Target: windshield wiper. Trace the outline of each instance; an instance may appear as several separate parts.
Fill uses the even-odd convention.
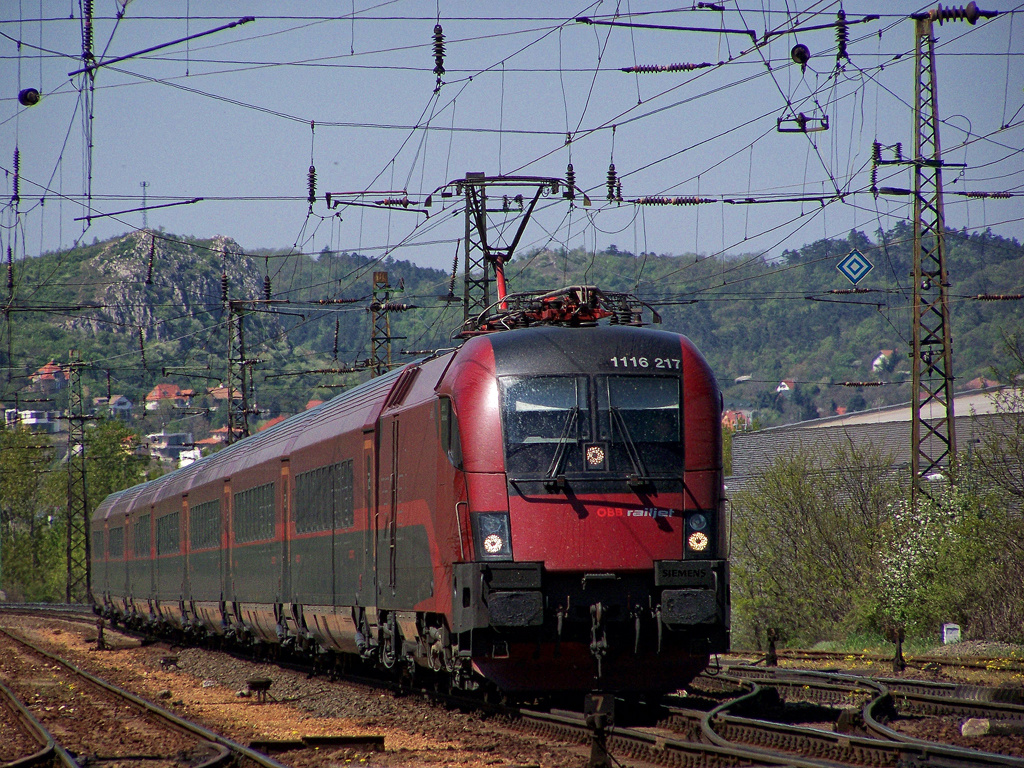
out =
[[[630,475],[627,481],[631,486],[641,484],[645,479],[647,475],[645,466],[637,448],[629,433],[629,431],[624,418],[617,407],[613,406],[609,406],[609,410],[613,418],[613,423],[617,420],[622,436],[627,455],[634,470],[634,474]]]
[[[551,485],[550,480],[554,480],[553,485],[557,488],[565,483],[563,476],[558,475],[567,453],[567,447],[569,443],[569,436],[578,419],[579,407],[575,405],[568,413],[560,435],[554,455],[545,476],[547,479],[544,485]]]

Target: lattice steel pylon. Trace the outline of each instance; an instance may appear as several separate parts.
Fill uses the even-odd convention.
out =
[[[913,161],[914,247],[912,414],[911,439],[912,503],[916,506],[920,494],[928,494],[926,478],[955,460],[955,434],[951,340],[948,292],[949,280],[946,262],[937,89],[931,16],[915,20],[916,29],[914,112],[915,128]]]
[[[66,536],[67,575],[66,582],[66,602],[92,602],[90,565],[91,559],[89,528],[89,514],[86,477],[85,416],[84,412],[81,379],[81,362],[78,350],[71,350],[69,354],[68,444],[67,453],[68,480],[67,485]]]
[[[555,194],[568,182],[557,178],[521,176],[503,176],[489,177],[482,173],[468,172],[465,178],[450,183],[455,185],[457,193],[465,196],[464,280],[464,321],[477,316],[491,306],[493,300],[505,295],[504,264],[511,259],[540,197],[544,194]],[[489,239],[491,224],[488,214],[501,214],[507,221],[510,217],[519,216],[519,223],[511,240],[505,245],[499,246]],[[510,189],[510,194],[488,197],[488,187]],[[491,288],[493,270],[497,291],[493,298]],[[511,194],[515,188],[524,189],[528,194]],[[491,199],[502,203],[488,208]]]
[[[939,8],[915,16],[914,152],[912,161],[914,174],[914,259],[911,439],[912,504],[916,507],[919,497],[929,495],[927,478],[945,468],[952,468],[956,460],[951,328],[948,292],[950,285],[946,259],[939,115],[934,47],[933,22],[962,19],[974,24],[980,16],[988,17],[996,14],[979,10],[972,1],[966,8]]]
[[[392,288],[389,283],[388,271],[374,271],[373,276],[373,296],[370,308],[371,316],[371,344],[370,365],[371,375],[375,377],[388,372],[391,368],[392,360],[390,316],[387,306],[390,300]]]
[[[249,415],[255,411],[250,405],[249,396],[251,385],[251,373],[248,368],[256,361],[246,359],[244,333],[244,301],[230,300],[228,304],[229,315],[228,322],[227,398],[228,432],[227,438],[229,445],[235,441],[237,431],[242,438],[250,436]],[[237,365],[239,386],[235,390],[235,371]],[[237,404],[235,391],[240,392]]]

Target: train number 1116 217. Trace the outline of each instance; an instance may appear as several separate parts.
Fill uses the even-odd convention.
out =
[[[635,368],[646,369],[651,368],[665,370],[679,370],[681,367],[681,359],[675,358],[624,356],[617,356],[610,359],[611,364],[615,368]]]

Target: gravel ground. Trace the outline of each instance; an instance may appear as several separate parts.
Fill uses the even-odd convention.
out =
[[[275,753],[274,758],[294,768],[343,768],[347,765],[399,768],[406,766],[438,765],[477,768],[484,766],[536,766],[540,768],[567,768],[586,765],[587,752],[574,745],[550,742],[509,728],[500,718],[451,711],[418,695],[401,696],[349,683],[333,682],[269,664],[253,663],[227,654],[192,648],[173,648],[163,643],[141,646],[138,641],[107,629],[105,634],[110,650],[95,651],[95,630],[79,625],[56,631],[33,619],[4,620],[5,625],[15,624],[30,637],[98,675],[245,745],[260,739],[292,740],[307,736],[385,736],[384,753],[351,748]],[[272,679],[267,704],[239,695],[250,678]],[[160,661],[171,654],[177,657],[177,668],[165,669]]]
[[[438,765],[477,768],[484,766],[537,766],[541,768],[566,768],[586,765],[587,750],[573,745],[554,743],[512,729],[499,718],[449,710],[418,695],[399,696],[368,687],[330,681],[272,665],[250,662],[227,654],[192,648],[174,648],[162,643],[144,646],[134,639],[106,629],[109,651],[95,651],[95,629],[70,623],[67,630],[53,630],[37,619],[16,619],[18,625],[31,628],[31,635],[90,670],[244,744],[260,739],[296,739],[305,736],[348,736],[383,735],[386,748],[382,754],[353,748],[279,753],[274,757],[293,768],[344,768],[348,765],[400,768],[407,766]],[[1022,672],[1001,670],[996,662],[987,669],[906,670],[902,677],[947,680],[976,684],[1024,684]],[[1024,648],[972,641],[938,648],[928,655],[970,658],[1003,658],[1019,664],[1024,658]],[[841,663],[784,662],[787,667],[843,667],[875,676],[892,676],[890,663],[851,660]],[[958,723],[948,722],[942,729],[946,741],[985,750],[999,749],[990,736],[965,741],[958,733]],[[251,678],[272,679],[267,704],[240,695]],[[177,666],[165,669],[160,661],[171,654],[177,657]],[[914,721],[903,721],[899,727],[915,730]]]

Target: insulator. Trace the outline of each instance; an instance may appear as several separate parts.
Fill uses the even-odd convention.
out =
[[[147,272],[146,285],[152,285],[152,277],[154,260],[155,250],[155,238],[151,237]]]
[[[441,78],[445,73],[444,63],[445,51],[443,30],[441,25],[437,24],[434,28],[433,33],[433,46],[435,65],[433,71],[437,78],[437,86],[440,87],[441,83]]]
[[[838,50],[837,55],[837,63],[843,59],[849,59],[847,49],[849,35],[849,29],[846,20],[846,13],[841,9],[837,12],[836,33],[836,38]]]
[[[902,162],[903,157],[902,156],[902,142],[897,142],[894,147],[895,159],[898,161]]]
[[[628,304],[622,304],[614,311],[613,316],[618,324],[627,325],[631,323],[633,318],[633,314]]]
[[[39,102],[41,97],[39,91],[34,88],[25,88],[20,91],[18,95],[18,100],[21,105],[26,107],[33,106]]]
[[[224,304],[228,301],[228,293],[229,281],[228,277],[226,273],[222,273],[221,278],[221,299]]]
[[[308,171],[307,177],[308,197],[308,202],[311,204],[315,203],[316,197],[316,171],[314,165],[310,165]]]
[[[607,174],[607,198],[610,202],[615,199],[615,191],[617,176],[614,163],[610,163]]]
[[[9,293],[13,292],[14,283],[13,270],[13,255],[11,246],[9,244],[7,250],[7,286]]]
[[[874,141],[872,145],[872,164],[870,173],[871,185],[871,191],[877,196],[878,192],[877,187],[877,174],[878,164],[881,160],[881,145],[878,141]]]
[[[974,25],[980,16],[985,16],[987,19],[996,14],[992,12],[979,11],[976,2],[972,1],[967,6],[943,8],[940,3],[935,10],[928,11],[928,16],[934,21],[938,21],[940,25],[946,20],[965,20]]]
[[[381,305],[380,311],[389,312],[403,312],[416,308],[416,305],[394,302],[386,302]]]
[[[340,326],[340,318],[336,318],[336,322],[334,331],[333,354],[333,359],[337,361],[338,355],[338,349]]]
[[[142,363],[143,368],[146,368],[146,360],[144,342],[144,334],[141,326],[138,330],[139,346]]]
[[[11,199],[13,203],[19,202],[20,198],[20,150],[16,147],[13,153],[13,194]]]
[[[637,65],[620,69],[624,72],[641,74],[674,72],[695,70],[712,66],[708,61],[701,63],[675,63],[668,65]]]
[[[453,297],[458,265],[458,252],[457,249],[453,261],[453,267],[451,276],[449,284],[449,288],[448,295]]]
[[[1024,299],[1024,294],[979,294],[974,297],[974,299],[984,301],[1007,301]]]
[[[575,174],[572,162],[567,164],[566,177],[567,190],[563,195],[566,199],[573,200],[575,199]]]
[[[997,199],[1008,199],[1012,197],[1011,193],[1003,191],[988,192],[980,191],[966,191],[959,194],[967,198],[981,199],[988,198]]]
[[[695,205],[713,202],[715,200],[708,198],[702,198],[693,196],[683,197],[673,197],[645,196],[632,201],[639,205],[673,205],[678,206]]]
[[[616,201],[621,203],[623,198],[622,197],[622,186],[621,179],[617,179],[616,184]]]
[[[83,58],[87,60],[92,60],[93,56],[92,52],[93,46],[93,0],[85,0],[83,11]]]
[[[272,290],[271,279],[269,274],[265,274],[263,282],[263,288],[264,300],[269,301],[271,300]]]
[[[375,201],[375,205],[388,206],[399,206],[406,208],[411,204],[407,196],[401,196],[403,197],[387,198]]]
[[[791,57],[794,62],[805,68],[811,56],[809,49],[806,45],[798,43],[791,50]]]

